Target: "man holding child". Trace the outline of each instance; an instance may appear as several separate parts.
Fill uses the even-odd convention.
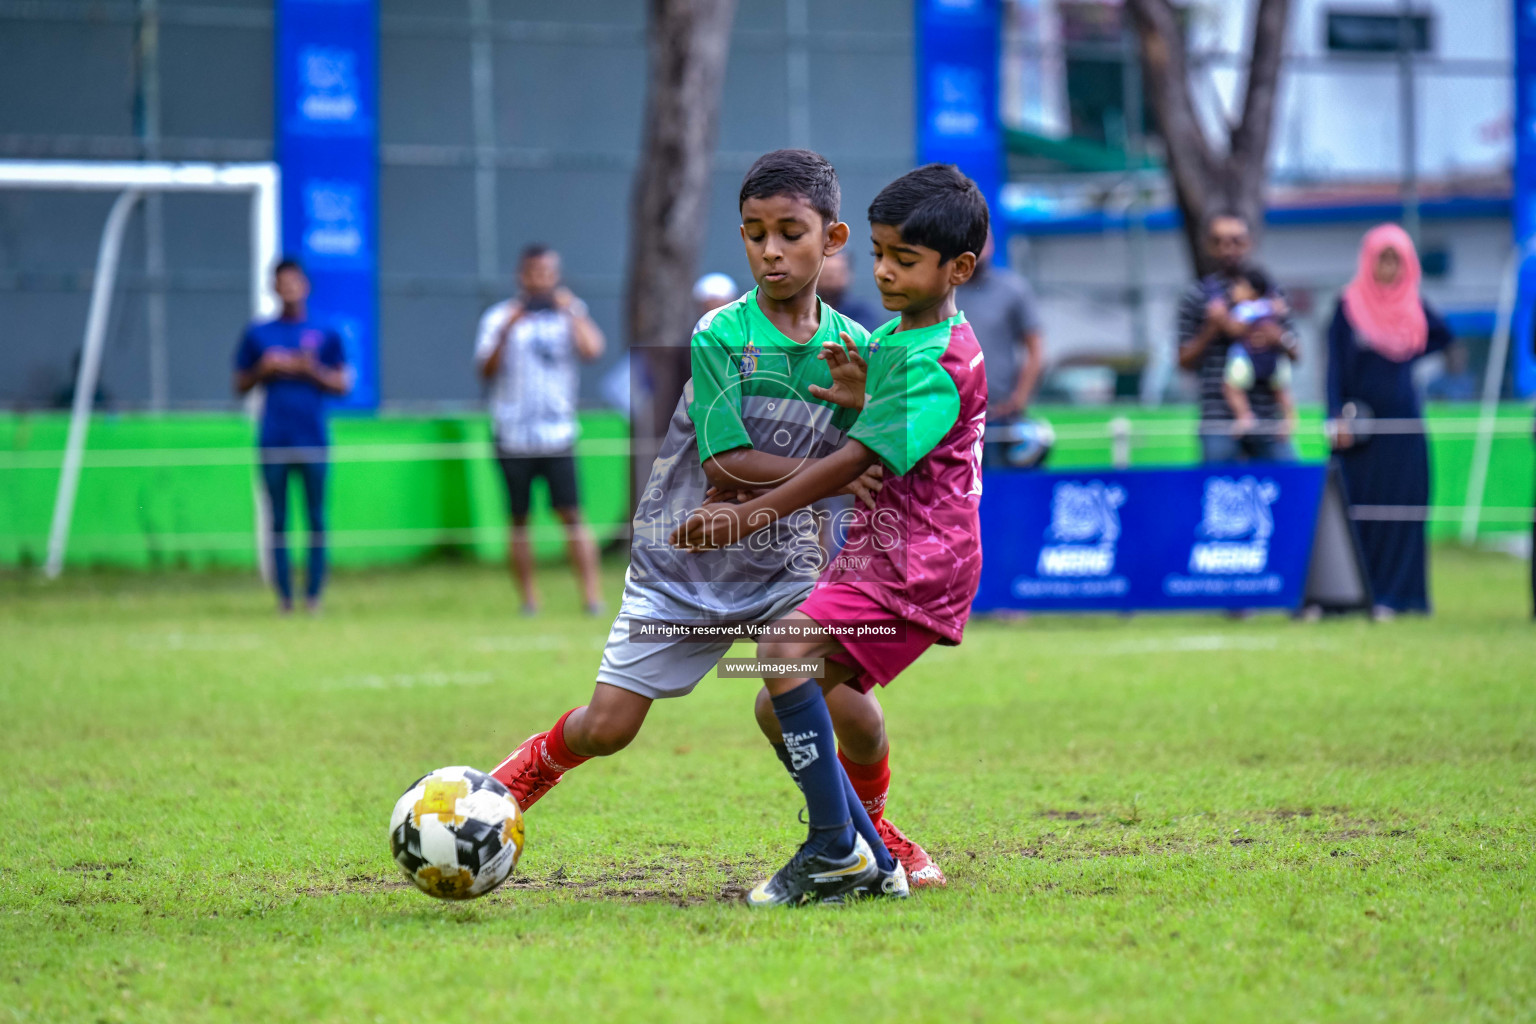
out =
[[[1294,407],[1289,393],[1290,366],[1300,358],[1285,297],[1249,259],[1252,247],[1249,225],[1241,215],[1223,212],[1210,217],[1205,232],[1206,247],[1215,270],[1190,286],[1180,300],[1177,326],[1179,366],[1199,376],[1201,458],[1207,463],[1294,460]]]

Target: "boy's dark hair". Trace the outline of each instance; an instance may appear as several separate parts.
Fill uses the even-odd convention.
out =
[[[1262,297],[1271,294],[1274,284],[1262,268],[1249,264],[1242,269],[1239,276],[1246,281],[1258,296]]]
[[[273,272],[274,278],[279,275],[287,271],[296,271],[307,276],[306,272],[303,266],[297,259],[290,257],[283,257],[275,266]]]
[[[762,155],[751,167],[744,178],[739,192],[738,209],[749,199],[764,199],[784,195],[803,199],[813,207],[827,225],[838,220],[841,198],[839,181],[834,167],[820,154],[804,149],[781,149]]]
[[[525,245],[520,254],[519,264],[554,253],[553,249],[549,245],[535,242]]]
[[[870,205],[868,215],[871,223],[896,226],[904,242],[933,249],[940,253],[940,265],[968,251],[979,256],[985,246],[989,225],[989,212],[986,200],[977,185],[953,165],[934,163],[912,170],[884,187]]]

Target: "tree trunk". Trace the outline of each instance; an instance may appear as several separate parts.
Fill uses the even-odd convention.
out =
[[[723,80],[735,0],[649,0],[648,30],[649,80],[641,156],[634,181],[626,293],[626,317],[633,369],[647,368],[652,384],[650,401],[640,388],[632,388],[631,426],[632,480],[636,488],[642,486],[687,376],[687,348],[697,315],[691,293],[707,223],[710,179]]]
[[[1139,39],[1144,83],[1166,147],[1166,156],[1183,222],[1192,264],[1201,276],[1211,271],[1202,236],[1203,223],[1213,213],[1227,209],[1245,216],[1256,239],[1263,231],[1268,160],[1290,0],[1258,0],[1241,118],[1229,129],[1220,149],[1209,139],[1195,107],[1186,47],[1178,12],[1169,0],[1125,0]]]

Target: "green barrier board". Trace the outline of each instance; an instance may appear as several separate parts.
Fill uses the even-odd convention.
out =
[[[255,467],[252,424],[240,414],[151,414],[98,415],[93,423],[72,526],[67,564],[76,567],[253,567],[255,558]],[[342,566],[389,565],[442,557],[501,560],[507,548],[505,499],[484,416],[384,416],[333,419],[333,459],[328,484],[332,563]],[[27,567],[42,564],[68,423],[67,413],[0,414],[0,566]],[[1183,407],[1150,410],[1061,407],[1038,410],[1060,434],[1049,465],[1057,470],[1110,465],[1112,458],[1111,418],[1122,415],[1130,423],[1131,465],[1188,465],[1197,459],[1193,411]],[[578,462],[583,510],[600,544],[622,533],[628,517],[627,424],[617,413],[584,413]],[[1484,536],[1528,529],[1533,480],[1529,409],[1513,404],[1501,409],[1484,502]],[[1434,506],[1453,509],[1464,504],[1474,442],[1475,406],[1433,406],[1429,413]],[[550,513],[541,483],[535,491],[534,537],[539,557],[557,558],[564,549],[563,530]],[[1303,458],[1317,461],[1325,456],[1318,409],[1304,411],[1299,437]],[[1445,517],[1430,524],[1434,537],[1455,537],[1459,520]],[[302,506],[296,480],[289,490],[295,528],[302,528]]]

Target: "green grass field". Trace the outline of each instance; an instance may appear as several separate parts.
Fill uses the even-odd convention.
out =
[[[1271,617],[1049,618],[973,625],[962,648],[933,650],[886,695],[894,759],[890,815],[942,860],[951,886],[901,904],[751,914],[736,899],[743,887],[779,865],[801,834],[796,793],[750,721],[754,683],[708,679],[691,699],[660,704],[632,749],[577,770],[530,814],[527,851],[513,883],[470,905],[438,904],[407,887],[388,856],[387,819],[396,796],[425,769],[461,762],[484,767],[587,695],[608,623],[579,617],[563,574],[549,573],[546,616],[520,620],[505,577],[488,569],[448,567],[337,577],[323,618],[279,620],[252,579],[216,576],[0,578],[0,765],[8,779],[0,844],[0,1021],[259,1021],[1102,1020],[1531,1020],[1536,1015],[1536,630],[1528,619],[1521,562],[1443,549],[1435,553],[1437,617],[1375,626],[1356,619],[1307,626]]]

